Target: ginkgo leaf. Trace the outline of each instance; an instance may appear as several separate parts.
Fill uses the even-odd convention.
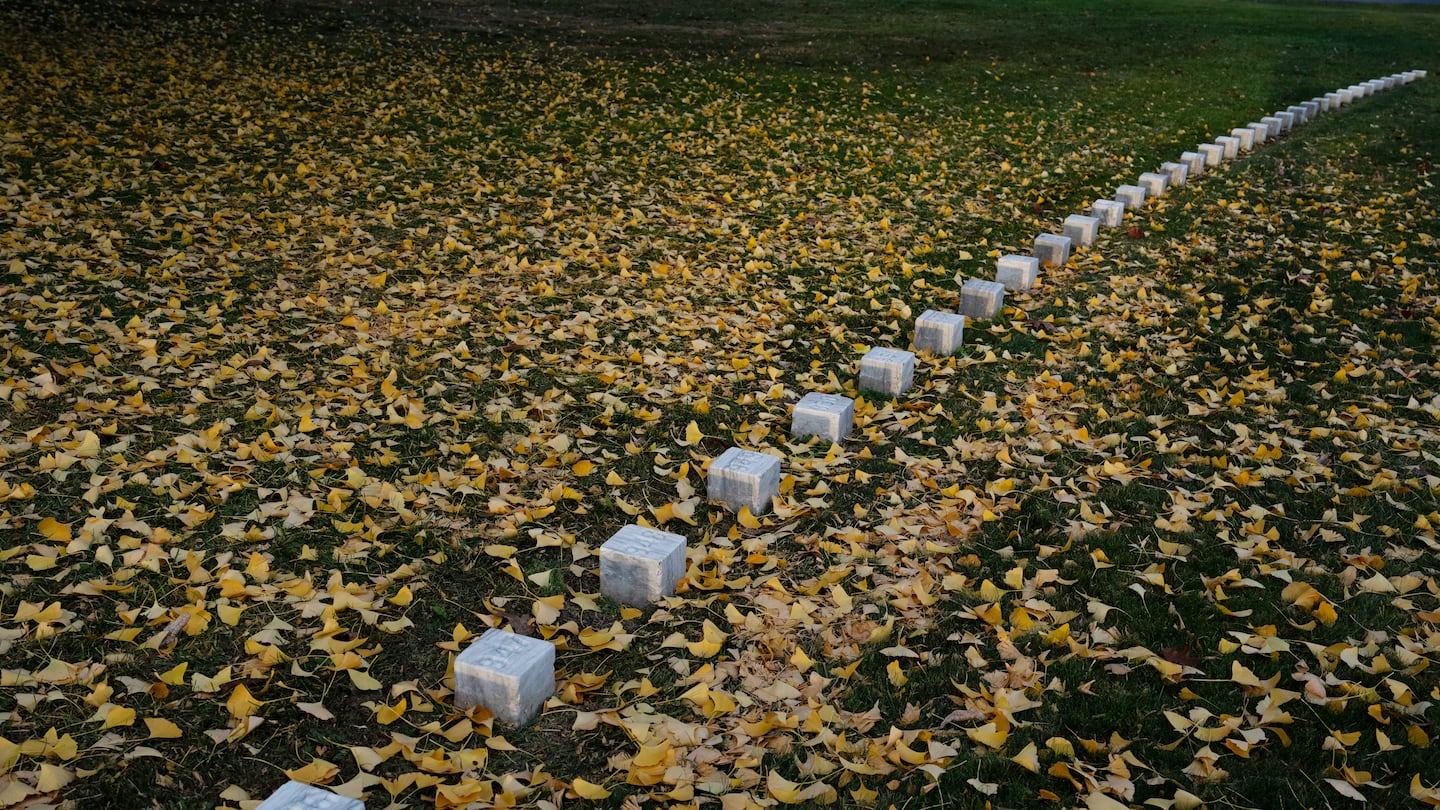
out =
[[[148,729],[150,738],[171,739],[177,739],[182,737],[183,733],[178,725],[164,718],[152,717],[146,717],[145,722]]]
[[[593,801],[597,801],[609,798],[612,794],[602,786],[589,782],[577,776],[570,784],[570,789],[580,798]]]

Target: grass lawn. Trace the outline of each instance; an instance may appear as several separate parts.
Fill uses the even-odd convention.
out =
[[[914,389],[895,400],[859,396],[854,437],[841,445],[789,437],[789,406],[812,390],[854,396],[858,359],[873,345],[906,349],[918,314],[957,306],[959,281],[992,277],[994,261],[1202,141],[1334,88],[1411,68],[1440,68],[1440,7],[1223,0],[582,2],[0,1],[0,807],[251,807],[290,777],[385,807],[596,806],[1160,807],[1440,806],[1440,355],[1440,81],[1433,77],[1354,103],[1150,203],[967,334],[955,357],[919,356]],[[454,706],[448,665],[473,637],[494,626],[554,642],[558,692],[523,729]],[[674,599],[639,609],[600,595],[598,546],[628,522],[686,535],[687,575]],[[706,502],[706,465],[731,445],[783,456],[781,498],[760,518]]]

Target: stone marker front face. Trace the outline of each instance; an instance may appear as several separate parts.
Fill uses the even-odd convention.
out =
[[[1254,144],[1254,131],[1246,127],[1239,127],[1230,130],[1230,136],[1236,138],[1239,142],[1239,148],[1243,151],[1248,151],[1252,149]]]
[[[325,789],[294,781],[288,781],[257,806],[256,810],[365,810],[363,802],[336,794]]]
[[[1183,163],[1175,162],[1166,162],[1161,164],[1161,171],[1168,176],[1170,187],[1174,188],[1186,185],[1189,173],[1187,165]]]
[[[1006,290],[1015,291],[1029,290],[1034,284],[1038,276],[1040,260],[1032,256],[1023,256],[1012,254],[1008,254],[997,260],[995,281],[1003,285]]]
[[[1204,156],[1207,167],[1217,167],[1221,164],[1224,152],[1224,148],[1217,144],[1200,144],[1197,150]]]
[[[862,390],[868,390],[891,396],[898,396],[912,388],[915,363],[915,354],[908,351],[885,348],[873,348],[861,359],[858,387]]]
[[[988,320],[998,315],[1002,308],[1006,286],[1000,282],[972,279],[965,282],[961,290],[961,301],[958,308],[960,313],[968,319],[979,320]]]
[[[1274,117],[1278,118],[1281,122],[1282,130],[1287,132],[1292,129],[1297,121],[1296,114],[1286,111],[1277,111]]]
[[[916,350],[927,351],[939,356],[949,356],[959,349],[962,343],[965,317],[959,314],[934,310],[927,310],[916,320],[913,339]]]
[[[1197,178],[1203,176],[1206,166],[1206,160],[1204,156],[1197,151],[1188,151],[1182,153],[1181,160],[1187,167],[1190,177]]]
[[[854,401],[848,397],[811,391],[803,397],[793,410],[791,432],[792,437],[815,436],[834,442],[841,442],[851,434],[853,427]],[[916,334],[917,346],[920,339],[920,326],[917,320]]]
[[[601,592],[616,602],[637,606],[651,604],[674,594],[680,580],[684,575],[686,559],[686,539],[682,536],[631,524],[624,527],[609,538],[599,549]]]
[[[742,507],[748,507],[753,515],[759,515],[769,511],[774,497],[778,495],[781,464],[780,459],[770,455],[731,447],[711,463],[708,475],[707,495],[709,499],[726,504],[733,511],[739,512]]]
[[[1237,158],[1240,150],[1240,142],[1238,138],[1230,136],[1221,136],[1216,138],[1216,143],[1224,149],[1224,156],[1226,160],[1233,160]]]
[[[521,726],[531,720],[555,690],[554,664],[556,647],[550,642],[490,628],[455,659],[455,705],[463,710],[478,705],[488,708],[501,723]]]
[[[1036,236],[1033,244],[1032,255],[1044,265],[1058,267],[1063,266],[1068,260],[1072,244],[1072,240],[1067,236],[1052,234],[1041,234]]]
[[[1147,172],[1140,175],[1139,184],[1145,191],[1147,198],[1157,198],[1162,196],[1168,191],[1169,179],[1167,174],[1155,172]]]
[[[1069,238],[1072,245],[1080,247],[1090,247],[1095,241],[1098,236],[1100,223],[1097,217],[1078,214],[1067,216],[1063,223],[1062,230],[1064,236]]]
[[[1092,215],[1098,219],[1103,227],[1110,228],[1119,227],[1123,221],[1124,212],[1126,207],[1123,203],[1116,200],[1096,200],[1092,206]]]
[[[1125,184],[1119,186],[1116,191],[1115,200],[1123,204],[1130,209],[1138,209],[1142,207],[1144,203],[1146,192],[1142,186]]]

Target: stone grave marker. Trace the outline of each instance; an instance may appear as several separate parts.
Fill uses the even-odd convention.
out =
[[[1198,150],[1205,158],[1206,167],[1216,167],[1221,164],[1224,153],[1224,147],[1217,144],[1207,143],[1198,146]]]
[[[1068,236],[1053,234],[1040,234],[1035,237],[1031,254],[1044,265],[1057,267],[1062,266],[1068,262],[1073,239]]]
[[[326,789],[294,781],[289,781],[282,785],[259,804],[256,810],[366,810],[363,802],[336,794]]]
[[[1282,131],[1287,132],[1291,131],[1297,122],[1296,114],[1286,111],[1277,111],[1274,116],[1280,120]]]
[[[1092,215],[1099,220],[1102,226],[1108,228],[1120,227],[1122,223],[1126,206],[1123,202],[1115,200],[1096,200],[1092,206]]]
[[[912,387],[915,364],[915,354],[908,351],[885,348],[873,348],[861,359],[858,386],[862,390],[868,390],[894,397],[903,394]]]
[[[1003,307],[1005,285],[999,282],[971,279],[965,282],[961,290],[961,302],[957,310],[969,320],[988,320],[998,315]]]
[[[1279,117],[1273,116],[1262,117],[1261,121],[1269,127],[1271,135],[1276,137],[1284,131],[1284,126],[1283,122]]]
[[[455,687],[454,702],[461,710],[480,705],[490,710],[500,722],[512,725],[522,725],[531,720],[555,690],[555,646],[550,642],[492,628],[488,630],[456,657],[454,667]]]
[[[1139,209],[1144,205],[1146,191],[1144,187],[1137,185],[1123,184],[1118,187],[1115,196],[1115,200],[1124,204],[1127,209]]]
[[[934,310],[927,310],[916,320],[913,339],[916,350],[928,351],[937,356],[950,356],[962,345],[965,317],[959,314]]]
[[[1239,148],[1243,151],[1250,151],[1254,145],[1254,131],[1247,127],[1233,128],[1230,132],[1230,136],[1236,138],[1239,142]]]
[[[1064,236],[1069,238],[1072,245],[1079,247],[1091,247],[1097,238],[1100,224],[1099,219],[1093,216],[1076,214],[1067,216],[1062,225],[1062,231]]]
[[[711,500],[723,503],[733,511],[739,512],[742,507],[748,507],[753,515],[759,515],[769,511],[774,497],[778,495],[781,463],[778,457],[733,447],[728,449],[711,463],[708,474],[707,497]]]
[[[1238,157],[1240,148],[1240,140],[1232,136],[1220,136],[1216,138],[1216,142],[1224,151],[1224,157],[1227,161],[1236,159]]]
[[[816,436],[835,442],[842,442],[853,432],[854,400],[838,395],[809,392],[795,405],[792,416],[791,436]],[[917,321],[917,340],[919,330]]]
[[[1032,256],[1024,256],[1009,254],[1001,257],[997,262],[995,281],[1003,285],[1006,290],[1017,291],[1029,290],[1034,284],[1038,276],[1040,260]]]
[[[1172,188],[1184,186],[1187,182],[1189,173],[1187,165],[1179,162],[1165,162],[1161,164],[1161,171],[1168,175],[1169,184]]]
[[[1144,188],[1147,199],[1155,199],[1161,197],[1168,191],[1169,179],[1167,174],[1156,172],[1147,172],[1141,174],[1139,178],[1139,185]]]
[[[1306,119],[1307,123],[1312,121],[1319,117],[1322,111],[1321,104],[1318,100],[1313,99],[1300,103],[1306,112]]]
[[[1182,153],[1181,160],[1187,167],[1190,177],[1195,178],[1199,178],[1204,174],[1206,167],[1206,157],[1197,151],[1187,151]]]
[[[1341,88],[1336,91],[1340,101],[1341,106],[1352,104],[1356,97],[1353,90],[1346,88]]]
[[[1310,116],[1309,108],[1302,104],[1288,106],[1286,111],[1294,116],[1294,120],[1298,124],[1308,123]]]
[[[640,606],[656,602],[675,593],[680,579],[684,576],[686,560],[686,540],[683,536],[631,524],[623,527],[599,547],[601,592],[618,603]]]
[[[1247,125],[1247,128],[1251,130],[1255,145],[1264,144],[1274,133],[1269,125],[1261,122],[1253,122]]]

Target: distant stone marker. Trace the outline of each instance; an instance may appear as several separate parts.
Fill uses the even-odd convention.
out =
[[[1240,140],[1232,136],[1220,136],[1215,139],[1216,144],[1222,147],[1224,151],[1224,158],[1227,160],[1233,160],[1238,158],[1240,147]]]
[[[1032,256],[1023,256],[1012,254],[1008,254],[997,260],[995,281],[1003,285],[1007,291],[1020,291],[1029,290],[1034,284],[1038,276],[1040,260]]]
[[[1233,128],[1230,132],[1230,136],[1236,138],[1239,142],[1239,148],[1243,151],[1250,151],[1254,145],[1254,131],[1247,127]]]
[[[1097,217],[1077,214],[1067,216],[1062,225],[1062,234],[1069,239],[1072,245],[1079,247],[1091,247],[1098,237],[1100,221]]]
[[[904,393],[912,387],[915,364],[915,354],[908,351],[885,348],[873,348],[861,360],[858,387],[863,390],[875,391],[893,397]]]
[[[1167,174],[1156,172],[1145,172],[1139,176],[1139,185],[1145,190],[1146,198],[1157,199],[1165,194],[1168,190],[1169,178]]]
[[[816,436],[835,442],[844,441],[853,431],[854,401],[847,397],[816,392],[807,393],[795,406],[792,415],[791,435],[795,437]],[[916,335],[917,348],[919,345],[921,329],[917,320]]]
[[[960,314],[927,309],[916,321],[913,340],[916,350],[927,351],[938,356],[949,356],[959,349],[963,340],[965,317]]]
[[[520,726],[531,720],[555,690],[554,664],[556,647],[550,642],[491,628],[477,639],[456,658],[454,666],[455,688],[454,700],[457,707],[464,709],[479,705],[489,709],[501,723]]]
[[[1181,160],[1187,167],[1190,178],[1200,178],[1204,173],[1206,169],[1206,159],[1204,155],[1197,151],[1187,151],[1182,153]]]
[[[258,805],[257,810],[364,810],[365,805],[361,801],[341,796],[325,789],[289,780]]]
[[[1068,236],[1053,234],[1040,234],[1035,237],[1032,249],[1032,255],[1044,265],[1058,267],[1063,266],[1068,262],[1073,240]]]
[[[987,320],[995,317],[1001,311],[1006,288],[1002,282],[971,279],[962,284],[959,313],[972,320]]]
[[[1142,207],[1145,201],[1146,191],[1144,187],[1138,185],[1122,184],[1116,189],[1115,200],[1124,204],[1127,209],[1138,209]]]
[[[682,536],[632,524],[624,526],[604,543],[599,549],[601,592],[616,602],[637,606],[654,603],[674,594],[680,580],[684,576],[686,559],[686,539]]]
[[[708,474],[707,496],[711,500],[726,504],[733,511],[739,512],[742,507],[748,507],[753,515],[759,515],[769,511],[774,497],[778,496],[781,465],[780,459],[770,455],[731,447],[712,462]]]
[[[1120,227],[1122,223],[1126,206],[1123,202],[1115,200],[1096,200],[1092,206],[1092,214],[1100,223],[1103,227],[1110,228]]]
[[[1207,167],[1217,167],[1221,164],[1224,154],[1224,147],[1218,144],[1208,143],[1197,146],[1199,153],[1203,155]]]
[[[1161,164],[1161,172],[1168,175],[1170,187],[1174,188],[1184,186],[1188,183],[1189,171],[1188,167],[1185,163],[1177,162],[1165,162]]]

